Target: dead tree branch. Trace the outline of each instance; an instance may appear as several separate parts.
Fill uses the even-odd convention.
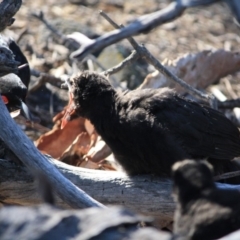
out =
[[[69,40],[66,36],[59,31],[46,20],[42,11],[40,11],[39,14],[35,13],[31,13],[33,14],[31,15],[40,21],[45,24],[45,25],[57,38],[60,43],[64,45],[68,48],[70,47],[74,49],[76,49],[80,46],[79,45],[77,42]]]
[[[93,41],[94,40],[90,39],[84,35],[79,33],[74,33],[67,36],[63,34],[54,27],[44,16],[43,12],[38,13],[40,14],[36,14],[34,13],[31,15],[40,21],[55,35],[58,42],[66,47],[71,50],[76,50],[82,45],[86,43],[89,43]],[[99,62],[95,56],[91,54],[89,54],[88,58],[84,58],[83,62],[88,60],[87,59],[88,59],[92,60],[95,64],[103,70],[105,71],[105,68]],[[113,77],[112,79],[113,81],[113,85],[114,87],[118,87],[119,85],[118,81]],[[41,83],[40,83],[38,84],[43,84]]]
[[[0,4],[0,32],[1,32],[7,27],[12,25],[15,19],[13,17],[20,8],[22,3],[22,1],[20,0],[3,0]]]
[[[49,163],[51,163],[67,178],[77,186],[85,191],[94,198],[106,205],[121,205],[140,213],[151,215],[156,217],[160,216],[163,220],[168,220],[172,219],[175,205],[171,196],[171,181],[168,179],[163,179],[156,177],[144,175],[130,178],[123,172],[94,170],[77,167],[74,167],[48,157]],[[33,181],[33,179],[28,170],[23,166],[17,166],[10,162],[5,160],[0,160],[0,201],[4,203],[26,205],[34,205],[41,202],[41,198],[38,193],[36,184]],[[57,196],[55,197],[57,205],[69,208],[69,204],[67,204]],[[57,190],[55,184],[54,191]],[[67,184],[64,188],[68,188]]]
[[[32,75],[39,78],[33,86],[28,90],[28,94],[29,94],[35,91],[48,82],[54,86],[61,88],[61,85],[63,81],[61,79],[54,76],[46,73],[40,72],[34,69],[31,69],[31,75]]]
[[[214,180],[217,181],[218,181],[234,177],[240,176],[240,171],[233,171],[235,172],[230,172],[219,175],[214,177]]]
[[[94,206],[103,207],[103,205],[95,200],[89,196],[83,191],[75,186],[74,184],[64,177],[60,173],[37,149],[32,142],[15,123],[8,113],[7,109],[2,100],[0,100],[0,125],[4,126],[0,132],[0,139],[3,139],[5,143],[8,147],[29,169],[33,174],[37,172],[41,172],[45,178],[47,178],[61,199],[72,207],[75,208],[79,208],[90,207]]]
[[[116,73],[121,70],[125,67],[133,63],[134,62],[139,58],[139,54],[134,50],[132,53],[119,64],[103,72],[104,75],[111,75],[115,73]]]
[[[48,160],[67,178],[77,186],[85,191],[95,199],[106,205],[121,205],[136,212],[157,217],[163,221],[168,221],[172,220],[175,204],[171,196],[172,186],[170,179],[163,179],[158,177],[154,177],[150,175],[145,175],[130,177],[121,172],[94,170],[71,166],[48,157]],[[36,185],[33,181],[33,179],[26,167],[16,165],[11,162],[4,160],[0,160],[0,201],[7,204],[34,205],[40,203],[41,201]],[[233,185],[216,183],[218,187],[228,189],[240,189],[240,185]],[[55,197],[57,205],[69,208],[69,204],[67,204],[57,196]],[[57,191],[55,184],[54,191]]]
[[[127,39],[134,48],[136,50],[136,54],[138,54],[139,59],[140,57],[146,60],[149,64],[153,65],[156,69],[169,79],[175,81],[187,90],[192,93],[196,96],[199,97],[204,100],[208,100],[211,106],[215,108],[216,108],[216,100],[213,95],[211,95],[205,94],[191,86],[181,79],[179,78],[161,64],[143,45],[139,45],[132,37],[128,37]],[[101,17],[102,16],[112,25],[116,28],[121,28],[121,26],[117,25],[107,14],[102,11],[100,13]],[[111,72],[111,68],[109,71]]]
[[[87,55],[95,51],[97,51],[117,42],[126,38],[142,33],[146,33],[158,26],[173,20],[178,17],[182,15],[186,8],[190,7],[194,7],[206,4],[214,3],[219,0],[199,0],[195,1],[187,0],[183,1],[179,0],[172,3],[167,7],[163,9],[153,13],[142,16],[138,18],[127,26],[123,28],[107,33],[92,41],[92,43],[87,44],[83,45],[75,52],[72,55],[73,58],[77,58],[80,61],[84,59]]]

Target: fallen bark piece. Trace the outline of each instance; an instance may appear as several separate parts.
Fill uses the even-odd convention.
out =
[[[49,154],[55,158],[60,158],[61,156],[64,152],[69,147],[79,134],[85,131],[84,122],[85,120],[82,118],[78,118],[69,122],[64,129],[61,129],[56,127],[41,136],[35,143],[36,147],[41,151],[44,153]]]
[[[217,82],[221,78],[227,75],[235,72],[240,70],[240,56],[239,52],[232,52],[221,49],[220,50],[208,51],[204,51],[194,54],[187,54],[182,57],[172,61],[168,60],[164,60],[163,64],[167,69],[177,76],[182,79],[193,87],[200,89],[204,89],[210,85]],[[143,83],[138,87],[142,89],[147,88],[155,88],[166,87],[175,88],[177,92],[183,93],[183,92],[187,91],[178,84],[172,81],[168,81],[168,79],[158,71],[156,71],[147,75]]]

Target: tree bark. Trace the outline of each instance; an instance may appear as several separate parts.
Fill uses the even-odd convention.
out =
[[[146,175],[130,177],[125,174],[126,173],[111,171],[92,170],[68,165],[53,159],[49,158],[49,159],[62,174],[77,186],[88,193],[88,194],[101,203],[109,205],[122,205],[136,212],[161,218],[163,220],[172,220],[175,205],[171,196],[171,181],[167,179],[163,179]],[[17,165],[9,161],[4,160],[0,160],[0,201],[6,204],[29,205],[34,205],[41,202],[41,198],[36,184],[26,167]],[[56,205],[69,208],[69,205],[60,199],[55,193]]]
[[[49,161],[67,178],[78,187],[82,189],[95,199],[100,202],[107,205],[121,205],[136,212],[155,217],[162,221],[167,222],[172,220],[175,207],[173,199],[171,195],[172,189],[172,185],[171,180],[154,177],[150,175],[145,175],[130,177],[121,172],[94,170],[71,166],[48,157]],[[5,204],[34,205],[41,202],[41,198],[36,184],[26,167],[17,165],[9,161],[4,160],[0,160],[0,201]],[[227,189],[231,188],[240,189],[239,185],[222,184],[218,183],[218,187]],[[69,208],[69,206],[55,194],[56,204],[63,207]]]
[[[4,30],[7,27],[12,25],[14,21],[13,15],[14,16],[21,6],[22,2],[21,0],[3,0],[0,4],[0,32]]]

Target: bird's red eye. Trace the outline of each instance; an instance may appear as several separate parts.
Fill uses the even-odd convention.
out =
[[[8,104],[9,102],[8,98],[6,96],[2,95],[2,99],[4,103],[4,104]]]

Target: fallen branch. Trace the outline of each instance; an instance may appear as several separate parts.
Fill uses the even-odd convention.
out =
[[[163,179],[156,177],[143,175],[130,178],[125,173],[113,171],[108,171],[94,170],[77,167],[74,167],[48,157],[49,161],[67,178],[77,186],[85,191],[95,199],[106,205],[121,205],[137,212],[158,217],[160,216],[162,220],[168,220],[172,219],[175,205],[171,196],[171,181],[167,179]],[[36,205],[42,201],[32,177],[28,171],[24,166],[18,166],[6,160],[0,160],[0,200],[2,203],[22,205]],[[57,196],[55,196],[57,206],[70,207]],[[55,186],[53,190],[57,190]]]
[[[177,1],[172,3],[165,8],[156,12],[142,16],[138,18],[127,26],[123,28],[107,33],[92,41],[92,43],[87,44],[83,45],[76,51],[72,55],[72,57],[76,58],[80,61],[84,59],[87,55],[91,53],[102,49],[128,37],[136,35],[142,33],[146,33],[156,27],[173,20],[176,18],[181,16],[187,7],[194,7],[206,4],[214,3],[219,0],[198,0],[196,1],[187,0],[183,1]]]
[[[145,175],[130,177],[121,172],[111,171],[92,170],[78,167],[74,167],[48,157],[48,160],[67,178],[94,198],[106,205],[121,205],[136,212],[153,216],[162,221],[172,221],[175,205],[171,196],[172,186],[170,179],[163,179],[158,177],[154,177],[150,175]],[[41,202],[41,198],[31,175],[24,166],[18,166],[6,160],[0,160],[0,201],[6,204],[29,205],[35,205]],[[226,189],[232,188],[240,190],[240,185],[233,185],[217,183],[218,187]],[[55,196],[56,204],[63,207],[70,207],[66,203],[57,196]]]
[[[0,32],[4,30],[7,27],[12,25],[15,19],[13,17],[20,8],[22,3],[22,1],[20,0],[3,0],[0,4]]]
[[[131,64],[136,61],[139,57],[138,53],[135,51],[132,52],[132,53],[119,64],[103,72],[104,75],[111,75],[115,73],[120,71],[121,70],[125,67]]]
[[[16,124],[10,116],[8,111],[2,100],[0,100],[0,125],[4,126],[0,132],[0,137],[12,152],[27,166],[31,173],[35,173],[39,172],[46,178],[47,178],[54,189],[61,198],[65,202],[74,208],[81,208],[90,207],[94,206],[103,207],[103,205],[94,200],[83,191],[78,188],[71,182],[60,174],[60,173],[37,149],[32,142]]]
[[[64,45],[68,48],[76,49],[80,46],[79,45],[76,41],[72,41],[69,39],[57,29],[53,26],[46,20],[42,11],[41,11],[37,14],[38,13],[33,13],[31,14],[32,16],[40,21],[45,24],[46,27],[55,35],[59,42]]]
[[[31,69],[31,75],[35,76],[39,78],[28,91],[28,94],[32,93],[44,85],[46,84],[44,83],[49,83],[56,87],[61,88],[61,85],[63,81],[61,79],[54,76],[53,75],[41,72],[38,71],[34,69]]]
[[[216,181],[218,181],[231,178],[235,177],[240,176],[240,171],[233,171],[235,172],[230,172],[215,176],[214,179]]]
[[[133,55],[136,59],[137,57],[145,59],[148,63],[152,65],[160,72],[169,79],[177,83],[182,87],[190,92],[194,95],[204,100],[208,100],[211,106],[215,108],[217,107],[216,104],[217,103],[215,97],[212,95],[205,94],[202,92],[191,86],[187,83],[175,75],[160,63],[148,50],[145,46],[141,45],[138,44],[132,37],[128,37],[127,39],[136,51],[136,53],[132,53],[131,56],[130,60],[133,59]],[[107,14],[102,11],[101,10],[100,15],[102,16],[114,27],[120,29],[122,26],[117,25]]]

